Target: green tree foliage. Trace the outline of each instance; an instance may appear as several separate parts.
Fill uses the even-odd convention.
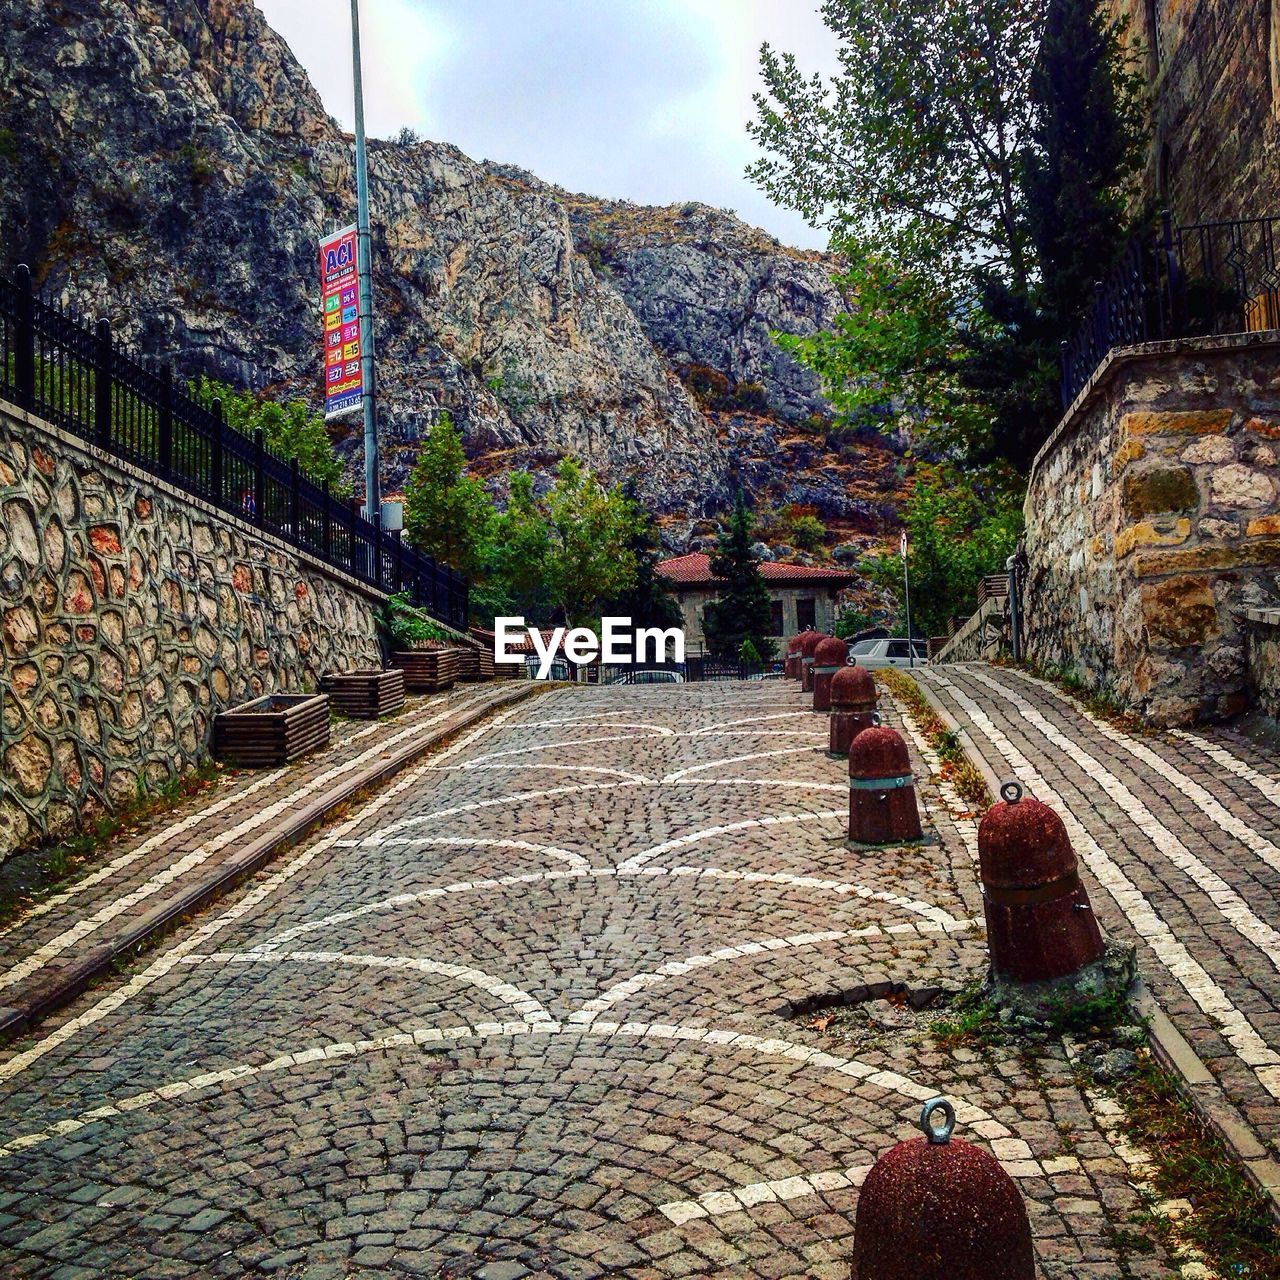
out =
[[[985,575],[1001,572],[1016,546],[1023,524],[1015,490],[1010,488],[1007,475],[963,476],[946,467],[923,467],[918,474],[903,513],[909,542],[908,563],[911,580],[913,633],[920,637],[943,634],[952,616],[967,616],[972,610],[975,584]],[[871,581],[892,591],[898,601],[900,619],[905,622],[904,584],[901,559],[897,554],[870,558],[861,567]]]
[[[708,647],[716,656],[737,659],[748,641],[762,660],[772,660],[773,648],[769,637],[772,626],[771,602],[757,561],[752,551],[755,524],[740,491],[727,528],[718,540],[716,552],[710,559],[710,572],[722,582],[719,598],[705,606],[703,629]]]
[[[652,518],[639,501],[636,481],[632,479],[623,484],[623,495],[631,506],[633,517],[627,547],[634,562],[635,574],[633,583],[608,602],[607,613],[612,616],[630,617],[636,627],[657,627],[668,628],[680,626],[683,616],[679,603],[667,583],[656,571],[661,555],[661,544]]]
[[[494,515],[493,504],[481,481],[465,474],[466,461],[461,436],[447,411],[432,427],[406,484],[404,522],[406,539],[411,545],[472,579],[482,568],[483,552]]]
[[[189,393],[196,402],[209,409],[215,399],[220,399],[225,422],[233,429],[250,437],[258,427],[262,429],[266,447],[287,460],[297,459],[301,470],[319,485],[328,480],[333,492],[340,496],[350,492],[342,478],[343,470],[326,430],[322,413],[311,411],[303,400],[292,400],[283,404],[247,391],[237,390],[228,384],[205,378],[199,378],[189,383]]]
[[[546,522],[535,497],[532,477],[526,472],[514,472],[509,479],[509,490],[505,509],[496,515],[490,524],[482,555],[483,567],[472,589],[472,608],[482,625],[491,625],[495,616],[523,616],[532,621],[548,621],[551,612],[543,573],[550,545]]]
[[[759,116],[749,129],[766,156],[747,171],[776,202],[879,248],[894,259],[946,270],[967,259],[993,263],[1016,284],[1028,281],[1027,238],[1017,178],[1019,155],[1030,125],[1029,81],[1038,37],[1042,0],[824,0],[820,13],[837,40],[840,69],[829,81],[802,73],[794,57],[763,46],[760,65],[766,90],[755,97]]]
[[[629,590],[635,583],[635,557],[631,547],[637,514],[620,489],[606,489],[575,460],[567,458],[560,463],[557,479],[543,503],[549,542],[542,577],[551,601],[568,624],[583,624],[599,617],[599,604]]]

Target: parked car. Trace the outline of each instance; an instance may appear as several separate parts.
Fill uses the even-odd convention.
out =
[[[850,657],[856,660],[857,664],[872,670],[890,667],[908,667],[912,665],[910,649],[914,649],[914,666],[924,666],[927,662],[927,640],[919,639],[889,638],[856,640],[849,648]]]
[[[639,668],[624,671],[608,680],[608,684],[676,684],[685,682],[685,677],[680,672],[659,668]]]

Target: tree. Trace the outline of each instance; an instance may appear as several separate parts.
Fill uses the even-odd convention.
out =
[[[823,0],[822,18],[839,42],[840,71],[828,81],[803,75],[794,57],[763,45],[760,64],[766,92],[755,95],[759,118],[748,129],[767,155],[747,172],[778,203],[878,247],[895,260],[947,270],[966,260],[988,263],[1023,289],[1028,282],[1027,237],[1017,173],[1030,125],[1029,81],[1040,28],[1042,0]]]
[[[718,599],[705,606],[703,629],[708,647],[717,656],[738,659],[745,643],[749,641],[762,661],[772,660],[773,646],[769,638],[772,628],[772,606],[759,565],[752,551],[754,523],[740,490],[727,528],[718,540],[716,552],[710,559],[710,573],[723,584]]]
[[[637,482],[633,478],[627,480],[622,487],[623,496],[632,506],[633,519],[627,547],[635,566],[634,582],[608,603],[608,612],[613,616],[630,617],[635,627],[660,627],[664,629],[682,625],[683,615],[679,603],[667,583],[656,570],[662,550],[652,516],[640,505]]]
[[[911,579],[913,632],[927,636],[944,633],[950,618],[970,613],[978,581],[985,575],[1003,571],[1005,562],[1015,549],[1022,525],[1017,486],[1010,486],[1008,474],[991,473],[965,477],[946,467],[921,467],[903,512],[908,538],[908,567]],[[901,559],[895,554],[869,558],[861,567],[873,583],[894,592],[905,620],[904,586]]]
[[[258,428],[262,428],[265,447],[287,461],[296,459],[301,470],[319,485],[327,481],[336,495],[349,494],[349,487],[343,480],[343,466],[335,453],[321,414],[310,410],[303,400],[291,400],[283,404],[246,390],[239,390],[225,383],[201,377],[188,384],[189,393],[198,404],[210,409],[215,398],[220,401],[225,423],[235,431],[251,437]]]
[[[481,620],[491,621],[496,616],[523,616],[532,621],[547,621],[551,611],[545,580],[545,567],[551,546],[545,517],[535,498],[532,477],[525,471],[510,474],[506,506],[491,522],[482,555],[483,567],[472,592],[473,610]]]
[[[574,459],[566,458],[560,464],[556,481],[544,502],[549,544],[543,569],[548,596],[568,624],[583,624],[599,617],[599,603],[630,589],[635,584],[635,558],[630,546],[634,534],[635,512],[619,488],[606,489]]]
[[[449,414],[444,411],[430,431],[406,484],[404,520],[406,539],[411,545],[468,577],[475,577],[483,565],[483,551],[494,516],[493,504],[481,481],[464,473],[466,460],[460,435]]]

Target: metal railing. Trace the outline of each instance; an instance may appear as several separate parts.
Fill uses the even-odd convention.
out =
[[[1280,217],[1174,226],[1168,213],[1163,214],[1158,230],[1135,236],[1108,277],[1095,285],[1095,298],[1072,339],[1062,342],[1062,407],[1070,405],[1114,347],[1153,341],[1280,329],[1280,268],[1276,259]]]
[[[13,279],[0,277],[0,394],[21,407],[125,461],[288,542],[369,585],[390,593],[405,593],[413,603],[448,625],[466,627],[469,589],[465,578],[404,544],[398,531],[392,535],[361,516],[356,500],[343,501],[301,471],[296,460],[285,460],[265,446],[260,428],[250,437],[226,425],[218,399],[207,408],[187,394],[168,368],[142,359],[114,337],[106,320],[89,323],[36,295],[26,266],[18,266]]]

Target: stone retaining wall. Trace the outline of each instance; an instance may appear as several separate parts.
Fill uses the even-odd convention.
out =
[[[1250,698],[1240,611],[1280,604],[1280,465],[1280,341],[1275,333],[1130,348],[1113,352],[1035,461],[1026,502],[1028,572],[1026,585],[1025,650],[1030,661],[1074,670],[1095,692],[1107,691],[1157,724],[1183,724],[1226,717],[1244,709]]]
[[[932,661],[939,665],[951,662],[988,661],[1008,655],[1011,650],[1010,624],[1008,596],[985,600],[978,609],[935,656]]]
[[[3,654],[3,719],[0,725],[0,859],[22,845],[67,834],[102,812],[164,782],[206,756],[213,713],[264,692],[314,690],[320,672],[380,663],[374,617],[381,597],[267,534],[103,454],[65,433],[0,402],[0,644]]]

